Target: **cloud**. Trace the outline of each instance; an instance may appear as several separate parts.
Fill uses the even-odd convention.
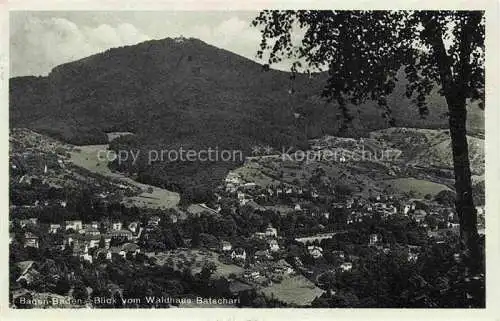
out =
[[[251,59],[254,59],[260,40],[260,32],[256,29],[250,28],[250,22],[236,17],[231,17],[214,26],[200,25],[194,26],[186,31],[187,32],[186,36],[198,38],[210,44],[239,54]]]
[[[136,44],[150,39],[161,39],[167,37],[176,37],[181,35],[196,38],[220,48],[225,49],[250,59],[263,63],[256,58],[261,38],[260,30],[251,26],[253,14],[231,13],[216,16],[196,13],[177,15],[168,15],[157,13],[117,13],[95,14],[91,15],[73,12],[59,13],[30,13],[23,12],[11,16],[11,40],[10,76],[35,75],[46,75],[57,65],[83,58],[93,54],[101,52],[113,47]],[[291,61],[286,60],[271,67],[278,69],[289,70]],[[293,39],[298,35],[294,33]]]
[[[80,26],[65,18],[48,18],[28,17],[14,25],[11,29],[11,47],[10,55],[11,65],[10,72],[11,76],[32,75],[47,75],[52,68],[60,64],[80,59],[93,54],[101,52],[112,47],[135,44],[150,39],[150,37],[141,32],[133,25],[129,23],[121,23],[114,26],[106,24],[101,24],[96,27]]]
[[[232,17],[221,22],[213,27],[209,27],[205,25],[195,26],[188,30],[188,36],[198,38],[210,44],[233,52],[261,63],[267,63],[268,52],[264,52],[264,58],[260,61],[256,56],[257,50],[260,49],[261,36],[260,29],[254,27],[250,25],[251,20],[244,20],[237,17]],[[296,45],[301,43],[305,30],[301,30],[298,25],[294,27],[291,37],[292,43]],[[271,66],[274,69],[289,71],[292,63],[295,59],[289,59],[284,56],[282,61]]]

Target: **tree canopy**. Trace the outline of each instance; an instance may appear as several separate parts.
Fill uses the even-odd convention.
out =
[[[293,59],[292,71],[296,72],[301,68],[308,72],[328,69],[330,76],[323,92],[324,96],[338,102],[341,108],[348,101],[357,104],[367,99],[377,100],[381,106],[387,107],[385,116],[391,115],[385,98],[394,88],[399,69],[404,68],[408,81],[406,95],[413,98],[422,115],[427,114],[426,97],[437,83],[442,83],[441,94],[445,94],[455,86],[460,87],[462,94],[467,98],[484,100],[484,38],[485,32],[483,12],[477,11],[326,11],[290,10],[284,11],[264,10],[254,19],[253,25],[261,28],[262,40],[257,55],[262,58],[265,52],[269,52],[268,64],[274,64],[286,59]],[[302,42],[297,43],[295,33],[303,32]],[[444,77],[443,72],[451,75]]]
[[[466,128],[467,102],[478,100],[480,108],[484,108],[485,17],[483,11],[332,11],[288,10],[284,11],[264,10],[253,20],[253,26],[261,28],[262,40],[257,55],[261,58],[268,54],[268,64],[277,63],[284,59],[292,59],[291,70],[295,75],[304,62],[305,71],[328,69],[329,76],[322,94],[331,101],[336,102],[344,120],[340,128],[346,130],[353,117],[348,110],[348,103],[357,105],[368,99],[377,101],[389,123],[395,125],[386,97],[393,91],[403,69],[407,81],[406,96],[414,101],[422,117],[428,114],[426,99],[434,88],[438,88],[447,103],[454,168],[456,197],[455,206],[460,219],[460,227],[465,256],[469,258],[471,269],[476,271],[483,262],[478,246],[477,215],[474,205]],[[303,35],[300,42],[296,40],[301,31]]]

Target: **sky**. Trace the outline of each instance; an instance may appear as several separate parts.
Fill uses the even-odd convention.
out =
[[[134,11],[71,11],[10,11],[10,76],[47,75],[52,68],[60,64],[76,60],[115,47],[134,44],[153,39],[171,38],[180,36],[197,38],[207,43],[257,61],[256,54],[260,41],[260,31],[249,24],[259,12],[219,11],[205,12],[186,11],[182,12]],[[272,67],[277,69],[288,70],[290,65],[285,62]]]

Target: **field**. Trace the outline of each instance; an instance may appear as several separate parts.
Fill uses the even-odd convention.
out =
[[[77,166],[82,167],[90,171],[103,175],[110,177],[115,176],[119,178],[119,175],[113,173],[107,166],[108,161],[103,156],[103,160],[98,158],[99,152],[102,152],[102,155],[105,156],[105,151],[107,151],[108,145],[87,145],[83,146],[77,146],[70,152],[71,158],[72,163]]]
[[[374,162],[355,162],[341,163],[333,161],[323,160],[306,161],[302,162],[298,161],[283,160],[282,158],[262,158],[254,157],[251,162],[247,162],[244,166],[238,168],[233,171],[241,176],[243,181],[249,181],[254,182],[259,186],[265,188],[271,185],[285,184],[299,186],[310,187],[310,180],[315,174],[317,170],[322,170],[321,180],[324,184],[332,186],[343,184],[348,185],[357,189],[356,193],[360,195],[370,195],[370,192],[376,192],[381,190],[377,180],[378,179],[390,178],[387,167]],[[378,175],[377,179],[373,178],[374,175]]]
[[[389,185],[396,190],[403,193],[413,191],[416,197],[423,197],[428,194],[435,195],[443,190],[450,190],[447,186],[429,181],[412,178],[398,178],[397,179],[385,180],[383,181],[388,187]]]
[[[270,185],[277,184],[280,182],[264,174],[262,170],[262,166],[256,161],[246,163],[244,166],[235,169],[233,172],[237,174],[241,177],[243,181],[248,182],[253,182],[262,187],[266,187]]]
[[[409,165],[433,168],[453,169],[453,161],[451,143],[451,139],[447,130],[440,130],[413,128],[390,128],[370,132],[370,137],[384,141],[392,148],[397,148],[403,151],[403,156]],[[472,174],[477,175],[484,175],[485,162],[484,139],[468,135],[467,138]]]
[[[173,208],[178,205],[180,198],[180,194],[168,190],[137,182],[132,179],[121,174],[112,172],[107,165],[106,152],[109,145],[87,145],[83,146],[76,146],[70,154],[71,160],[75,165],[86,169],[90,171],[122,182],[140,188],[143,192],[138,195],[124,198],[124,202],[126,206],[130,206],[134,205],[138,207],[161,208]]]
[[[203,251],[191,249],[181,250],[183,249],[175,249],[177,250],[166,252],[162,252],[158,254],[152,253],[146,253],[147,256],[156,258],[159,265],[163,265],[167,264],[177,270],[181,270],[185,267],[190,267],[192,274],[195,274],[201,272],[202,268],[205,263],[212,262],[217,266],[214,276],[219,277],[227,277],[233,273],[237,275],[242,274],[245,270],[241,267],[236,265],[223,263],[218,260],[218,253],[210,251]]]
[[[262,293],[269,297],[273,296],[277,299],[290,304],[301,306],[309,305],[317,297],[321,295],[324,291],[317,287],[302,275],[295,275],[297,276],[287,277],[280,283],[274,283],[270,286],[262,289]]]
[[[156,254],[152,252],[145,254],[149,257],[155,257],[159,265],[168,265],[177,270],[181,270],[186,267],[190,268],[192,274],[199,273],[205,263],[214,262],[217,267],[214,277],[227,277],[231,274],[240,275],[244,273],[244,268],[236,265],[221,263],[218,258],[218,253],[211,251],[203,251],[191,249],[175,249],[177,250]],[[281,301],[294,305],[309,305],[316,297],[321,295],[323,291],[317,287],[302,275],[295,275],[290,277],[285,277],[281,283],[274,283],[270,286],[261,288],[260,292],[269,297],[273,296]]]

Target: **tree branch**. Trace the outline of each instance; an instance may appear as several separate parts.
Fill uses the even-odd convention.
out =
[[[442,28],[437,21],[437,17],[431,13],[423,13],[422,18],[422,22],[424,29],[424,33],[432,47],[435,61],[438,66],[439,71],[444,94],[447,99],[453,95],[456,90],[455,84],[453,80],[451,68],[452,66],[451,59],[446,52],[443,40],[443,32]],[[453,105],[448,102],[449,106]]]
[[[466,98],[470,90],[468,83],[471,75],[472,67],[470,63],[470,57],[472,50],[471,44],[473,43],[473,33],[480,23],[482,18],[482,15],[480,11],[475,11],[473,12],[468,12],[461,21],[461,26],[459,44],[459,57],[457,77],[455,81],[457,85],[458,92]]]

